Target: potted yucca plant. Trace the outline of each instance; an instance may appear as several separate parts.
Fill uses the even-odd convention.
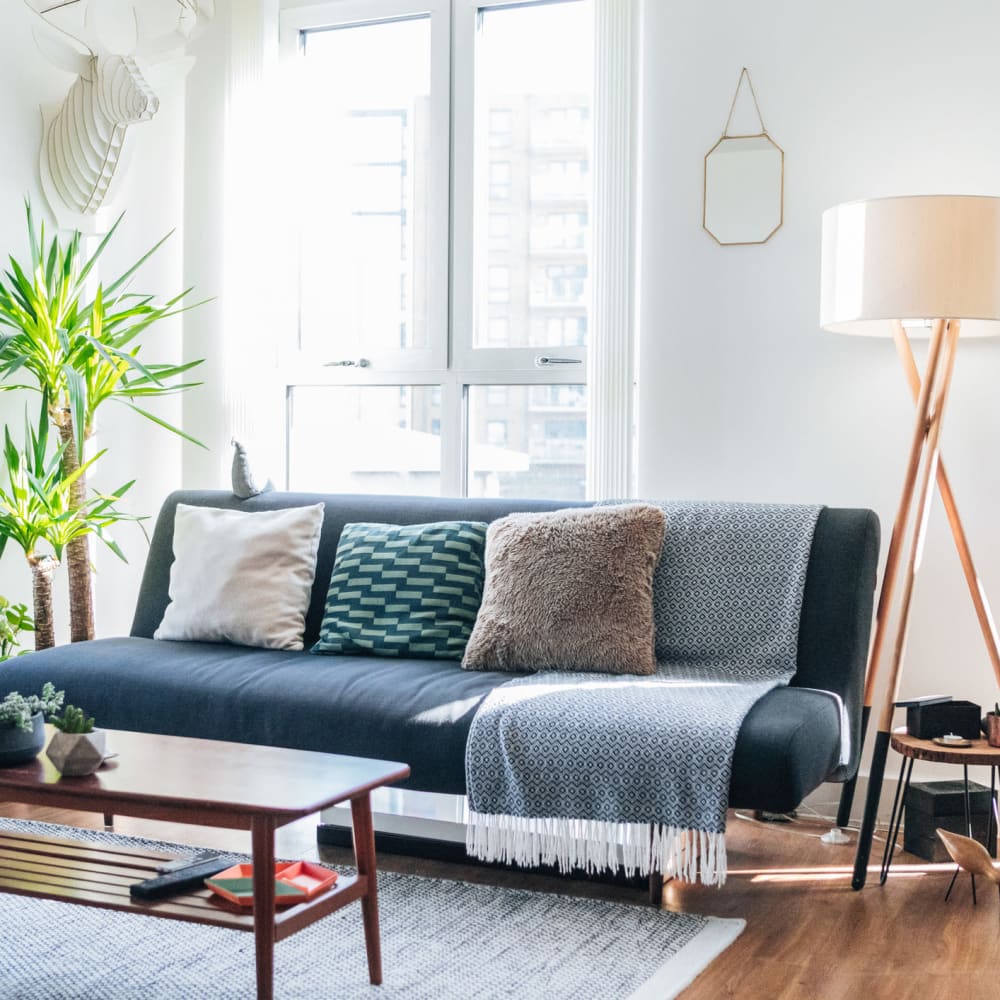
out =
[[[140,415],[194,443],[201,444],[139,405],[149,398],[180,392],[200,383],[184,382],[183,375],[202,361],[181,364],[152,363],[140,357],[139,337],[156,323],[192,307],[180,305],[188,291],[163,302],[128,290],[133,275],[164,243],[166,236],[119,276],[92,289],[88,279],[122,221],[121,215],[88,258],[83,250],[80,231],[67,238],[46,240],[44,222],[36,229],[30,202],[25,202],[30,254],[24,266],[11,257],[9,270],[0,279],[0,389],[33,389],[45,394],[48,417],[59,433],[61,471],[70,484],[69,507],[74,510],[88,503],[85,445],[94,432],[96,411],[107,400],[119,401]],[[69,581],[71,641],[94,638],[91,565],[87,532],[80,532],[66,543],[66,557]]]
[[[2,459],[7,475],[7,487],[0,489],[0,554],[11,539],[20,547],[31,570],[34,612],[35,650],[50,648],[55,644],[52,602],[52,578],[64,550],[75,541],[95,533],[123,561],[124,555],[108,533],[110,526],[122,520],[137,520],[132,516],[118,511],[114,505],[133,485],[133,480],[107,495],[93,494],[80,500],[73,496],[74,486],[100,454],[80,465],[72,473],[64,474],[63,463],[66,444],[61,444],[52,454],[48,454],[48,427],[45,398],[43,394],[43,412],[37,429],[26,419],[25,446],[19,450],[5,426]]]

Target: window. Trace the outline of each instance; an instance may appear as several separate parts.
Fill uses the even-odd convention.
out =
[[[512,168],[510,163],[505,161],[492,161],[489,166],[489,200],[494,201],[505,201],[510,199],[512,194]]]
[[[285,360],[288,488],[577,498],[585,495],[586,410],[592,94],[594,59],[592,0],[337,0],[283,10],[281,45],[290,67],[298,127],[289,162],[299,165],[298,349]],[[336,439],[336,462],[315,463]],[[541,360],[557,353],[559,365]]]
[[[498,420],[490,395],[497,387],[471,386],[469,390],[470,438],[467,489],[471,496],[523,496],[580,499],[585,498],[586,466],[586,386],[538,386],[508,385],[503,387],[507,395],[504,420]]]
[[[489,293],[488,298],[489,303],[507,303],[510,299],[510,269],[502,266],[491,266],[488,271]]]
[[[507,442],[507,420],[488,420],[486,424],[487,440],[491,446],[504,447]]]
[[[488,233],[491,248],[503,249],[510,247],[511,229],[511,219],[508,213],[490,213]]]
[[[582,251],[585,246],[585,240],[588,227],[588,217],[586,212],[569,212],[558,211],[545,213],[539,212],[533,215],[530,236],[530,248],[533,253],[542,253],[548,251],[577,250]]]
[[[503,108],[492,108],[489,114],[489,144],[491,148],[505,148],[512,145],[513,117],[511,110]]]
[[[489,346],[502,347],[506,346],[509,341],[509,333],[510,325],[508,319],[504,316],[494,316],[489,318],[488,323],[488,336],[487,341]]]

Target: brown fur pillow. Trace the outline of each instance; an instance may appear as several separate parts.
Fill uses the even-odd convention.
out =
[[[652,577],[663,543],[665,519],[661,508],[645,504],[606,507],[569,509],[546,513],[514,514],[495,521],[488,529],[486,545],[486,576],[482,604],[462,662],[464,669],[509,671],[570,670],[648,675],[655,671]]]

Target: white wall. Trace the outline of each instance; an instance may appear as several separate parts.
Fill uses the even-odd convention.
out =
[[[41,104],[61,101],[73,78],[49,66],[37,51],[31,33],[33,21],[26,7],[19,2],[4,4],[0,19],[0,128],[3,141],[0,162],[0,252],[24,259],[27,243],[22,201],[29,194],[39,214],[48,214],[38,181],[38,152],[41,135]],[[129,265],[164,234],[182,223],[184,134],[183,127],[183,77],[158,75],[154,79],[162,104],[154,121],[135,128],[132,170],[120,192],[119,206],[128,211],[120,233],[107,251],[105,277]],[[91,480],[99,488],[112,489],[135,477],[138,481],[122,506],[134,514],[155,514],[166,494],[180,483],[181,448],[178,439],[118,406],[109,404],[99,418],[96,447],[110,449]],[[100,635],[125,634],[129,629],[147,545],[139,525],[123,525],[114,535],[130,560],[126,566],[105,550],[93,552],[99,571],[95,583],[97,629]],[[169,295],[182,290],[182,235],[178,233],[136,279],[135,289]],[[0,594],[31,604],[30,576],[20,552],[12,545],[0,561]],[[154,361],[180,360],[182,323],[176,319],[144,334],[145,356]],[[0,420],[9,421],[19,439],[25,394],[4,394],[0,396]],[[57,642],[68,641],[66,582],[63,570],[56,581]],[[172,399],[148,407],[172,423],[180,422],[181,401]],[[37,406],[37,397],[29,397],[32,409]]]
[[[886,547],[912,428],[912,404],[890,341],[825,334],[818,326],[821,212],[840,201],[882,195],[932,193],[1000,194],[1000,66],[994,48],[1000,29],[1000,6],[983,0],[945,6],[928,0],[850,0],[823,6],[778,0],[706,0],[695,5],[646,0],[642,41],[643,224],[640,316],[639,495],[812,502],[873,507],[880,515]],[[719,247],[701,228],[703,155],[719,139],[741,66],[750,68],[768,130],[785,151],[785,225],[764,247]],[[943,438],[944,455],[983,581],[1000,610],[1000,394],[1000,342],[962,343]],[[917,590],[902,688],[903,695],[942,692],[992,705],[998,690],[942,512],[936,505]]]

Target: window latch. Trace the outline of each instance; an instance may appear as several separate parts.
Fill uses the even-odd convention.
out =
[[[352,359],[348,359],[336,361],[331,361],[323,363],[323,367],[353,367],[366,368],[370,366],[370,361],[365,358],[361,358],[356,361]]]
[[[535,365],[540,368],[554,365],[575,364],[580,364],[583,362],[580,359],[572,358],[552,357],[546,356],[535,356]]]

